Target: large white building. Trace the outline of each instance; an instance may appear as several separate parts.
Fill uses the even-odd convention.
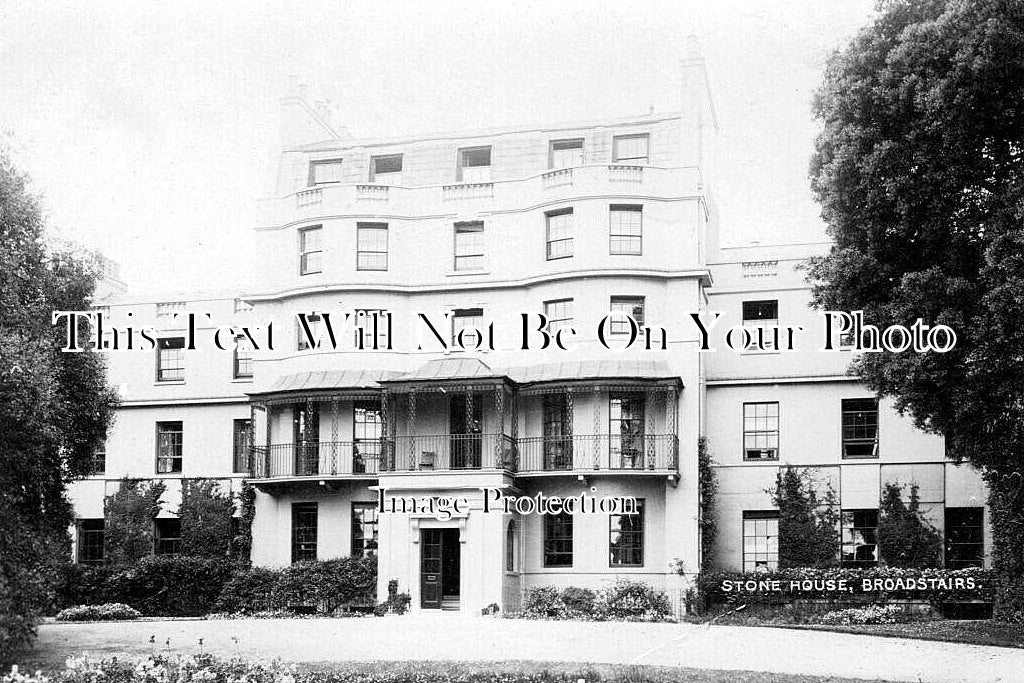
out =
[[[110,354],[110,375],[123,400],[98,475],[73,485],[79,560],[102,560],[103,501],[123,478],[163,479],[169,486],[156,527],[155,552],[173,552],[180,529],[175,514],[182,478],[213,477],[235,492],[246,479],[257,488],[251,561],[266,566],[364,553],[377,554],[381,596],[392,579],[412,595],[414,609],[458,609],[475,613],[492,603],[514,610],[526,588],[547,585],[598,587],[620,577],[639,579],[679,596],[701,564],[697,442],[705,435],[719,482],[717,564],[725,569],[772,567],[777,561],[777,520],[766,492],[781,464],[809,466],[822,485],[832,484],[843,507],[843,561],[864,565],[877,559],[876,532],[880,489],[889,481],[919,485],[926,513],[947,536],[947,563],[981,562],[987,550],[984,492],[978,473],[945,460],[942,438],[921,433],[846,373],[849,353],[820,353],[809,340],[796,352],[728,351],[719,334],[734,324],[755,329],[777,324],[821,327],[798,266],[826,244],[718,249],[716,218],[704,183],[701,149],[711,118],[702,63],[696,56],[685,63],[680,111],[626,119],[403,139],[357,140],[331,126],[329,114],[297,89],[282,101],[282,151],[273,190],[259,208],[260,288],[223,299],[137,301],[125,296],[105,309],[113,325],[156,326],[157,350]],[[632,496],[642,502],[638,514],[528,514],[482,510],[481,489],[499,489],[505,496]],[[390,498],[465,497],[470,504],[447,519],[428,512],[378,512],[378,490]],[[232,353],[210,347],[212,328],[224,323],[261,324],[274,320],[273,350],[261,336]],[[549,333],[574,329],[572,351],[522,346],[521,314],[545,314]],[[722,312],[713,340],[719,351],[700,354],[698,330],[688,312]],[[188,352],[183,314],[198,313],[203,349]],[[599,340],[598,324],[612,311],[604,341]],[[299,312],[310,315],[308,330],[296,319]],[[633,321],[640,333],[627,349]]]

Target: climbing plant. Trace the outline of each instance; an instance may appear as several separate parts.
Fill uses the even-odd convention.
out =
[[[911,485],[909,503],[905,503],[902,497],[902,488],[899,484],[890,482],[885,485],[882,497],[878,524],[879,549],[882,561],[889,566],[916,569],[940,567],[942,558],[942,537],[938,530],[923,517],[920,511],[920,504],[917,485]]]
[[[835,492],[829,484],[820,498],[809,469],[787,466],[778,472],[775,486],[767,490],[779,511],[779,568],[810,567],[823,568],[836,566],[838,562],[838,538],[839,508]]]

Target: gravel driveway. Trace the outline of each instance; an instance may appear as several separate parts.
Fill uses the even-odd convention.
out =
[[[1024,682],[1024,650],[823,632],[751,627],[656,624],[525,621],[442,614],[375,618],[266,620],[185,620],[79,624],[51,623],[40,626],[34,660],[53,665],[71,654],[109,655],[113,653],[150,654],[150,636],[155,636],[156,650],[176,653],[198,653],[202,637],[204,652],[302,662],[392,660],[523,660],[665,665],[712,669],[760,671],[932,683],[982,681]]]

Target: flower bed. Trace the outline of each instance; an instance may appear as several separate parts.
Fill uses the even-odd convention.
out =
[[[141,613],[129,606],[121,603],[107,603],[100,605],[82,605],[61,610],[56,616],[56,621],[106,621],[133,620],[142,617]]]
[[[672,616],[672,606],[666,595],[641,582],[621,580],[609,588],[596,591],[584,588],[568,587],[560,590],[552,586],[533,588],[527,592],[522,611],[508,616],[531,619],[614,621],[634,621],[653,622],[670,620]]]

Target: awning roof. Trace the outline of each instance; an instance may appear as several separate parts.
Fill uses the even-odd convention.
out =
[[[432,360],[422,365],[414,371],[398,375],[386,381],[397,382],[424,382],[456,380],[502,379],[508,377],[503,373],[493,370],[487,364],[475,357],[461,357],[457,358],[445,358]]]
[[[678,379],[678,375],[674,375],[665,361],[643,361],[619,359],[610,360],[595,360],[573,361],[509,368],[508,375],[518,383],[527,384],[546,382],[572,380],[615,379],[644,379],[653,380]]]
[[[378,390],[382,388],[379,382],[397,374],[393,372],[378,370],[325,370],[321,371],[312,371],[283,375],[276,380],[273,385],[262,391],[251,394],[258,395],[298,392],[352,390],[364,389],[369,390]]]

